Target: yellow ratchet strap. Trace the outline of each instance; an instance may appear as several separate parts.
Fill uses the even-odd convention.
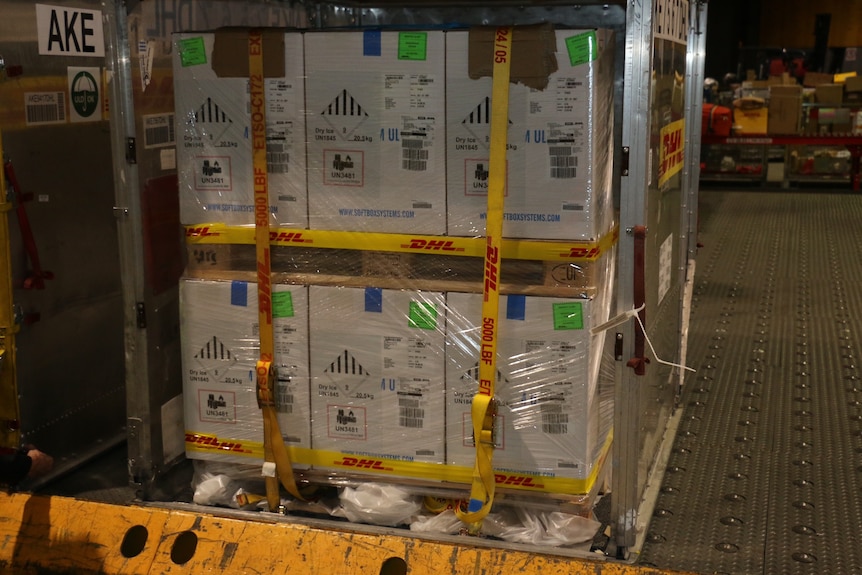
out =
[[[495,33],[490,139],[489,180],[486,226],[486,248],[484,258],[484,277],[478,389],[472,400],[472,424],[476,455],[471,492],[466,511],[456,507],[458,518],[466,524],[470,533],[477,534],[494,501],[495,477],[492,463],[495,446],[495,431],[496,405],[495,394],[500,268],[501,259],[504,197],[505,192],[510,66],[513,27],[498,27]]]
[[[257,269],[257,292],[258,298],[260,353],[256,367],[257,383],[257,401],[262,412],[264,427],[264,458],[263,473],[266,485],[266,497],[270,511],[276,511],[280,506],[279,479],[288,492],[298,499],[302,499],[297,488],[290,459],[280,430],[275,407],[275,378],[270,246],[270,218],[266,150],[266,114],[263,63],[263,38],[260,30],[251,30],[249,34],[249,86],[251,106],[251,124],[253,155],[253,171],[255,218],[255,238]]]

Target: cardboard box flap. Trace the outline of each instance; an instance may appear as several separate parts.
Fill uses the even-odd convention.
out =
[[[802,86],[798,85],[772,85],[770,88],[770,98],[781,97],[801,98],[802,94]]]
[[[549,23],[535,25],[514,27],[512,39],[512,57],[510,73],[510,82],[523,84],[534,89],[543,90],[548,84],[550,75],[558,69],[556,54],[556,39],[553,25]],[[470,78],[492,77],[494,60],[493,56],[496,27],[476,27],[469,30],[468,69]]]
[[[247,78],[249,74],[248,28],[220,28],[215,33],[212,58],[212,68],[218,77],[224,78],[233,77],[240,77]],[[284,29],[262,29],[264,76],[268,78],[285,77],[285,54]]]

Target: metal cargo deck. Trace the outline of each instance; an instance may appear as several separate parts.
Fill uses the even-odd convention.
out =
[[[702,188],[699,195],[700,227],[689,337],[688,365],[698,371],[688,377],[681,395],[682,416],[641,557],[640,564],[705,573],[757,574],[858,573],[862,570],[862,549],[852,543],[862,527],[862,348],[862,257],[862,197],[837,189],[797,190],[722,190]]]

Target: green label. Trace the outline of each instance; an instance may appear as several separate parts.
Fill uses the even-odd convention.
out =
[[[203,37],[198,37],[181,40],[179,43],[179,53],[181,61],[181,65],[184,67],[206,64],[207,60],[205,47]]]
[[[555,330],[579,330],[584,328],[582,304],[579,302],[567,302],[563,303],[553,303],[553,318]]]
[[[272,308],[273,318],[277,318],[294,317],[294,309],[292,299],[292,293],[289,291],[272,292]]]
[[[410,302],[409,317],[409,327],[430,330],[436,329],[437,325],[437,310],[434,304],[422,302],[414,302]]]
[[[398,60],[419,60],[424,61],[427,57],[427,32],[399,32],[398,49]]]
[[[595,32],[592,31],[569,37],[565,41],[571,66],[576,66],[590,62],[596,59],[597,55],[597,42]]]

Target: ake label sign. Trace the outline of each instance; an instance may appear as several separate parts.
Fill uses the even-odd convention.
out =
[[[39,55],[46,55],[98,57],[105,57],[102,17],[101,11],[36,4],[36,11]]]

